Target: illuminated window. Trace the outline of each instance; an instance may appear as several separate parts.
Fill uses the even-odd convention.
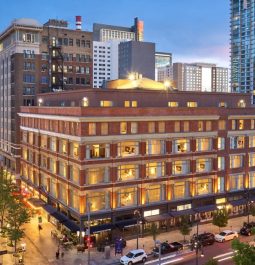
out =
[[[178,139],[173,141],[173,152],[176,153],[180,153],[189,152],[190,150],[190,140],[188,139]]]
[[[117,207],[122,207],[136,205],[137,203],[137,189],[133,187],[128,187],[126,188],[120,188],[117,192]]]
[[[239,168],[243,166],[243,155],[230,155],[230,168]]]
[[[225,102],[220,102],[219,105],[219,107],[225,107],[226,108],[227,107],[227,103]]]
[[[118,166],[118,180],[121,181],[125,181],[137,179],[139,178],[138,165],[128,164],[126,165],[124,165]]]
[[[250,120],[251,124],[251,129],[254,129],[255,127],[255,120]]]
[[[198,121],[198,131],[203,131],[203,121]]]
[[[97,168],[90,168],[86,170],[86,184],[89,185],[94,185],[102,183],[108,183],[109,181],[109,171],[108,167],[99,167]]]
[[[150,162],[152,163],[147,163],[146,166],[146,178],[156,178],[161,177],[165,175],[165,163],[163,162]]]
[[[132,101],[131,104],[132,107],[137,107],[137,101]]]
[[[250,149],[251,147],[255,147],[255,136],[249,136],[249,145]]]
[[[148,122],[148,133],[155,133],[155,122]]]
[[[204,159],[204,158],[202,159],[197,159],[196,162],[196,172],[208,172],[212,170],[212,160],[209,158]]]
[[[84,107],[88,107],[89,105],[89,101],[87,97],[84,97],[82,100],[82,106]]]
[[[90,211],[95,212],[93,211],[98,211],[108,209],[109,207],[109,198],[106,192],[95,192],[90,195],[89,195],[88,199],[90,203]]]
[[[45,135],[41,135],[41,148],[47,148],[47,136]]]
[[[33,132],[29,132],[29,144],[33,145],[34,142],[33,139],[34,141],[33,136]]]
[[[96,135],[96,123],[89,123],[88,126],[88,130],[89,130],[88,134],[91,135]]]
[[[212,139],[210,138],[198,138],[200,139],[196,139],[196,151],[211,151],[212,149]]]
[[[212,193],[212,179],[198,179],[196,183],[196,194],[199,195],[203,195]]]
[[[255,153],[249,153],[249,167],[254,167],[255,165]]]
[[[175,182],[174,185],[174,198],[177,199],[183,198],[185,197],[189,197],[189,190],[188,192],[189,186],[186,184],[190,184],[187,182],[181,181],[183,182]]]
[[[206,131],[211,131],[212,129],[212,122],[210,121],[206,121]]]
[[[149,185],[146,189],[146,197],[145,201],[146,203],[159,202],[163,200],[164,200],[162,192],[161,185],[157,184],[151,184],[153,185]]]
[[[245,108],[246,106],[246,104],[244,100],[242,99],[238,101],[238,107],[241,108]]]
[[[190,161],[188,160],[184,160],[182,161],[174,161],[172,164],[172,174],[175,175],[186,174],[190,173]]]
[[[224,120],[219,120],[218,125],[219,130],[225,130],[226,128],[226,121]]]
[[[230,138],[230,148],[233,149],[244,148],[245,138],[244,136],[233,136],[231,137]]]
[[[127,122],[121,122],[120,125],[120,133],[123,134],[127,134]]]
[[[100,106],[103,107],[112,107],[113,106],[113,102],[112,101],[108,101],[104,100],[105,101],[100,101]]]
[[[67,176],[67,164],[65,162],[61,161],[59,161],[59,175],[62,177],[66,178]]]
[[[187,102],[187,107],[197,107],[197,102]]]
[[[70,156],[75,157],[73,158],[78,158],[79,156],[79,144],[77,143],[71,142],[70,145]]]
[[[70,180],[75,183],[78,184],[80,183],[80,171],[78,167],[73,165],[70,165],[69,168],[69,172]]]
[[[232,130],[236,130],[236,125],[237,127],[236,123],[237,124],[236,120],[232,120],[231,122],[231,126]]]
[[[177,102],[168,102],[168,107],[178,107],[179,103]]]
[[[86,145],[86,159],[91,159],[104,158],[109,157],[110,154],[109,153],[110,151],[109,144],[93,144],[89,145]]]
[[[138,123],[136,122],[131,122],[131,134],[136,134],[138,131]]]
[[[135,156],[139,154],[139,142],[134,142],[136,141],[131,142],[127,141],[129,142],[124,142],[118,143],[118,156],[124,157]]]
[[[220,171],[225,169],[225,158],[223,157],[218,157],[218,170]]]
[[[238,122],[238,126],[239,130],[243,130],[244,128],[244,120],[239,120]]]
[[[106,123],[101,123],[101,135],[108,135],[108,123],[104,122]]]
[[[146,154],[149,155],[164,154],[165,152],[165,141],[163,140],[148,140],[146,143]]]
[[[50,150],[54,152],[56,152],[56,149],[57,141],[55,137],[51,137],[50,140]]]
[[[62,154],[67,154],[67,141],[65,140],[60,140],[59,143],[59,152]]]
[[[225,190],[225,182],[224,177],[218,177],[217,180],[218,183],[217,184],[218,188],[217,186],[218,192],[224,192]],[[225,199],[224,201],[225,197],[224,199],[223,197],[223,202],[221,202],[222,199],[216,199],[216,204],[225,203]]]
[[[124,107],[130,107],[130,101],[124,101]]]
[[[230,190],[238,190],[243,189],[244,185],[243,186],[244,182],[244,176],[242,174],[239,174],[235,175],[231,175],[229,176],[230,182]]]
[[[254,188],[255,186],[255,172],[249,172],[249,188]]]

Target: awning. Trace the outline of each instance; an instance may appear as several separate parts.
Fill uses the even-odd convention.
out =
[[[104,224],[95,226],[91,226],[90,228],[90,232],[92,233],[96,233],[105,231],[109,231],[110,230],[114,227],[113,224],[109,223],[110,224]]]
[[[188,215],[192,215],[196,213],[191,209],[186,209],[188,210],[176,211],[172,211],[168,213],[173,217],[176,217]]]
[[[206,206],[201,206],[194,209],[195,212],[200,213],[206,212],[213,211],[217,209],[217,206],[215,205],[204,205]]]
[[[33,207],[38,208],[43,207],[45,204],[45,202],[37,198],[31,198],[27,199],[27,202],[33,206]]]
[[[115,225],[119,227],[120,228],[122,228],[136,225],[137,223],[137,219],[126,219],[128,220],[124,220],[116,222]]]
[[[57,209],[52,206],[48,204],[47,204],[43,206],[44,211],[45,210],[50,214],[51,214],[57,211]]]
[[[148,222],[163,221],[169,219],[171,216],[167,213],[164,214],[156,215],[145,217],[145,221]]]
[[[60,212],[56,211],[57,212],[54,212],[50,215],[52,216],[56,219],[61,223],[63,223],[68,220],[67,216],[66,216]]]
[[[247,200],[245,199],[238,199],[240,200],[229,201],[229,204],[233,205],[231,206],[235,206],[246,205],[247,204]]]
[[[76,223],[71,220],[68,219],[64,221],[63,224],[64,226],[72,232],[74,232],[74,233],[80,230],[80,228]]]

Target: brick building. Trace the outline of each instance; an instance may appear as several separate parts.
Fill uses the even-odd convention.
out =
[[[90,213],[92,232],[126,228],[132,232],[138,220],[134,213],[138,209],[143,231],[147,229],[152,222],[157,222],[160,228],[168,228],[179,222],[181,216],[188,215],[191,221],[198,220],[211,220],[212,212],[218,208],[226,207],[231,215],[244,213],[246,204],[255,196],[255,120],[254,109],[250,104],[249,95],[218,93],[189,92],[140,89],[129,90],[107,89],[84,90],[40,95],[42,107],[22,107],[20,115],[21,121],[21,145],[22,149],[21,168],[22,189],[29,188],[32,196],[43,199],[53,210],[74,219],[82,230]]]

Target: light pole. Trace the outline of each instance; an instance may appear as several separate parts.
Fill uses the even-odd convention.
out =
[[[204,257],[203,247],[202,243],[199,239],[198,234],[199,236],[199,227],[200,219],[198,219],[196,223],[196,232],[195,237],[192,243],[192,248],[195,249],[196,253],[196,265],[200,264],[198,262],[198,255],[200,249],[201,252],[201,257]]]
[[[138,243],[139,239],[139,230],[140,226],[139,221],[141,217],[141,214],[139,210],[137,208],[134,212],[134,216],[136,217],[137,221],[136,227],[137,231],[137,242],[136,246],[137,244],[136,248],[138,249],[139,247],[139,243],[138,245],[139,241]]]
[[[87,233],[89,241],[88,246],[87,244],[88,248],[88,265],[90,265],[90,218],[91,204],[89,200],[88,194],[87,193],[86,198],[87,211],[88,221],[88,226]]]

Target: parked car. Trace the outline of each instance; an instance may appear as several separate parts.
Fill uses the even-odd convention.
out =
[[[252,229],[255,228],[255,222],[251,222],[249,223],[245,223],[244,225],[240,230],[240,234],[243,235],[250,236],[252,233]]]
[[[198,236],[195,234],[193,235],[192,240],[192,241],[198,239],[201,243],[203,246],[210,245],[214,244],[215,240],[215,238],[214,234],[205,232],[206,233],[200,234]]]
[[[123,255],[120,259],[120,263],[126,265],[130,265],[135,264],[141,262],[145,263],[146,259],[147,259],[147,255],[143,249],[138,249],[136,250],[132,250],[124,256]]]
[[[235,231],[229,230],[225,230],[220,233],[215,235],[215,240],[219,242],[222,242],[230,240],[237,238],[238,238],[238,233]]]
[[[181,243],[177,242],[167,243],[169,242],[165,242],[161,243],[161,254],[166,254],[172,252],[178,251],[183,249],[183,245]],[[154,256],[158,256],[159,254],[159,247],[157,246],[158,247],[154,247],[152,252]]]

